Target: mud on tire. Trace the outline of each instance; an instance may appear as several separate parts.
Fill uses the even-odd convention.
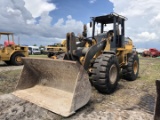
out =
[[[133,53],[131,54],[129,54],[128,57],[128,65],[123,68],[122,70],[122,74],[123,78],[129,81],[132,81],[137,79],[139,72],[139,59],[137,54]]]
[[[91,70],[90,76],[90,80],[92,84],[99,92],[109,94],[115,91],[116,88],[118,83],[119,77],[119,66],[116,56],[112,54],[103,54],[101,55],[94,61],[93,66]]]

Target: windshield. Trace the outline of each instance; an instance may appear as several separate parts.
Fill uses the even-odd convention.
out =
[[[34,51],[39,51],[39,49],[37,48],[33,48]]]
[[[106,33],[111,30],[113,30],[113,24],[107,24],[103,26],[103,30],[102,33]],[[101,24],[100,23],[96,24],[98,23],[95,24],[95,29],[94,33],[95,37],[96,35],[101,33]]]
[[[0,44],[4,44],[4,41],[8,41],[8,36],[6,35],[1,35],[0,38]],[[12,36],[10,34],[9,39],[11,42],[12,40]]]

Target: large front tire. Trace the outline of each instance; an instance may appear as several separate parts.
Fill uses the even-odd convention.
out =
[[[93,67],[91,71],[90,78],[90,80],[92,84],[99,92],[109,94],[114,92],[118,84],[119,78],[119,66],[116,56],[111,54],[103,54],[99,56],[95,61],[93,65]]]
[[[50,58],[55,55],[53,54],[55,53],[48,53],[47,57],[48,55],[48,58]]]
[[[137,54],[133,53],[131,54],[129,54],[128,57],[128,65],[123,68],[122,71],[123,78],[129,81],[132,81],[137,79],[139,72],[139,59]]]
[[[14,53],[11,57],[11,64],[14,65],[23,65],[23,62],[21,57],[25,57],[22,53],[16,52],[18,53]]]

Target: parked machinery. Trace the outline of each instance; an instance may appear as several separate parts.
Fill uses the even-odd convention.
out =
[[[14,42],[14,34],[9,32],[0,32],[0,36],[4,35],[7,36],[8,40],[4,41],[4,45],[0,47],[0,61],[4,61],[6,64],[11,65],[22,65],[23,63],[21,57],[27,57],[28,55],[28,47],[24,46],[16,45]]]
[[[149,48],[151,49],[145,50],[143,51],[142,56],[147,57],[147,56],[152,57],[156,57],[160,56],[160,51],[158,51],[158,50],[154,48]]]
[[[53,56],[61,54],[65,52],[66,50],[66,40],[64,40],[60,43],[54,43],[56,44],[46,46],[45,48],[49,58]]]

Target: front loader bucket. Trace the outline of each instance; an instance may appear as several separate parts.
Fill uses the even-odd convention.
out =
[[[84,69],[79,63],[74,61],[58,60],[49,59],[27,58],[23,58],[24,67],[19,81],[15,92],[13,92],[14,95],[20,98],[24,99],[33,103],[39,106],[47,109],[51,111],[66,117],[74,113],[78,109],[85,105],[89,101],[91,94],[91,87],[88,76],[87,72]]]

